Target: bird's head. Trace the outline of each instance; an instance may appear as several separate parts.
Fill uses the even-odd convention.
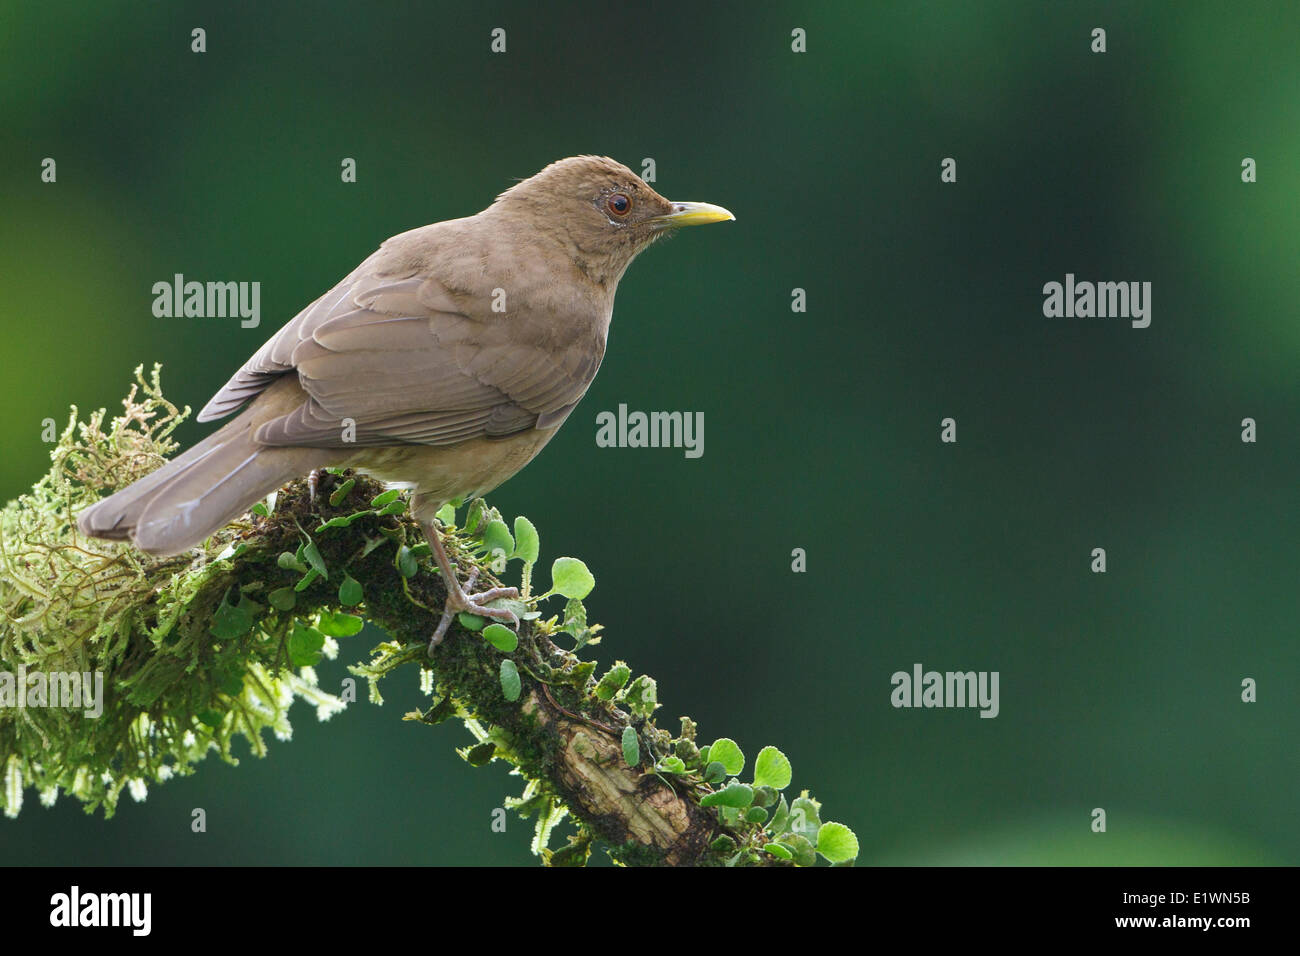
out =
[[[734,215],[722,207],[700,202],[673,202],[660,195],[629,168],[607,157],[581,156],[559,160],[499,195],[492,210],[566,246],[579,268],[600,283],[616,282],[635,256],[654,241],[682,227],[734,220]]]

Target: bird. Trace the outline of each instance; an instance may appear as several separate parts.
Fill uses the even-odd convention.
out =
[[[410,490],[410,513],[423,529],[445,584],[447,599],[429,650],[441,640],[454,613],[464,611],[519,625],[514,612],[488,603],[518,596],[518,589],[497,587],[472,594],[474,574],[462,586],[441,541],[436,514],[446,503],[486,495],[526,466],[555,434],[585,395],[603,359],[618,283],[637,254],[679,228],[736,219],[720,205],[667,200],[628,167],[606,156],[583,155],[560,159],[502,192],[476,215],[426,225],[389,238],[355,269],[276,332],[203,407],[196,420],[206,423],[238,414],[211,435],[141,479],[81,511],[76,524],[83,536],[128,541],[148,555],[169,556],[189,551],[288,481],[327,467],[349,468]]]

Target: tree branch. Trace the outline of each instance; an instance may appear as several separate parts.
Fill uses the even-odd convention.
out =
[[[147,786],[189,772],[213,749],[232,763],[231,741],[242,735],[258,756],[266,754],[265,730],[287,737],[289,707],[295,697],[312,703],[323,720],[344,707],[355,693],[331,694],[320,688],[314,666],[371,621],[390,636],[350,671],[369,680],[372,701],[381,702],[380,681],[399,667],[417,667],[433,704],[407,717],[430,725],[458,716],[479,741],[461,752],[475,766],[500,758],[517,766],[528,784],[507,806],[538,819],[533,851],[553,865],[583,864],[597,839],[623,864],[814,864],[818,852],[835,864],[852,862],[857,840],[842,824],[821,824],[820,805],[805,792],[787,803],[790,763],[773,747],[760,752],[750,784],[739,782],[745,758],[729,738],[700,748],[688,717],[676,737],[656,725],[657,685],[618,662],[599,678],[575,651],[600,640],[600,626],[588,623],[581,600],[595,583],[580,561],[561,557],[552,567],[552,592],[529,594],[539,545],[532,523],[517,518],[513,537],[495,509],[475,501],[444,540],[463,580],[475,569],[482,586],[499,584],[510,559],[522,563],[518,634],[462,614],[430,658],[427,646],[446,596],[419,525],[405,513],[405,502],[367,477],[339,472],[293,483],[188,555],[157,561],[123,544],[80,538],[73,516],[100,495],[147,474],[175,449],[168,435],[186,415],[162,399],[157,367],[148,381],[139,372],[122,414],[105,426],[102,410],[81,424],[75,412],[53,451],[51,472],[0,514],[0,758],[6,814],[17,815],[26,787],[35,787],[48,804],[63,790],[111,815],[123,788],[142,800]],[[568,814],[578,829],[561,849],[548,848],[552,828]],[[543,620],[540,607],[557,593],[569,599],[562,613]],[[104,694],[95,700],[94,674],[104,676]],[[562,633],[575,643],[572,652],[555,643]]]

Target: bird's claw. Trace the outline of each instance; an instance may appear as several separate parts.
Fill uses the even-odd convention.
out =
[[[309,501],[313,506],[316,500],[319,484],[322,477],[325,473],[322,469],[313,469],[309,474],[307,480],[309,495]]]
[[[472,587],[479,573],[476,568],[470,575],[463,588],[456,581],[449,582],[447,598],[442,616],[429,644],[430,655],[444,637],[454,616],[458,613],[469,613],[506,622],[517,629],[520,623],[518,616],[510,609],[486,607],[486,602],[502,599],[514,599],[519,597],[519,589],[512,587],[497,587],[471,594],[465,592]]]
[[[518,589],[513,587],[497,587],[478,593],[465,595],[467,605],[460,610],[467,612],[500,620],[507,621],[517,627],[519,623],[519,617],[512,611],[505,608],[494,608],[483,606],[488,602],[501,599],[516,599],[520,596]]]

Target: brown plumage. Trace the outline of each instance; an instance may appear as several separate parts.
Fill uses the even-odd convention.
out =
[[[199,413],[198,421],[216,420],[244,408],[231,422],[157,471],[81,513],[77,524],[84,535],[130,540],[145,552],[167,556],[193,547],[290,479],[327,465],[349,466],[413,488],[412,513],[423,524],[448,585],[448,612],[467,609],[509,619],[510,614],[481,604],[504,594],[466,595],[453,576],[432,521],[447,500],[488,493],[534,458],[584,395],[602,361],[617,283],[636,254],[673,227],[734,219],[727,211],[707,204],[669,202],[621,163],[584,155],[559,161],[502,193],[491,206],[474,216],[432,224],[395,236],[265,343]]]

